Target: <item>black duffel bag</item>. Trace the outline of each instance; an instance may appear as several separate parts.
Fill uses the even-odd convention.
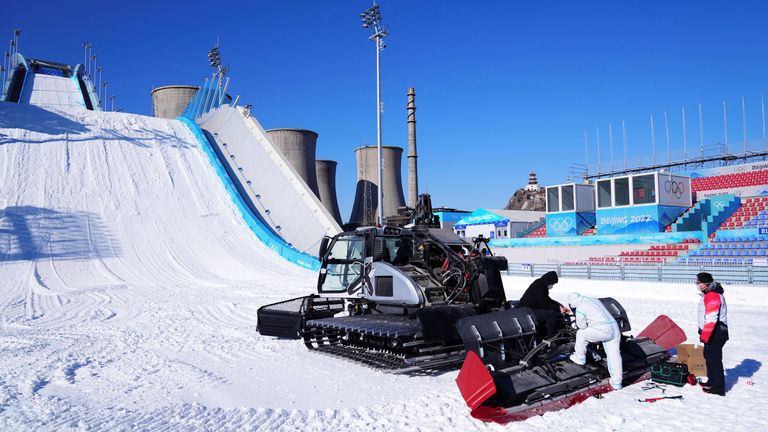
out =
[[[651,379],[655,382],[669,384],[681,387],[688,383],[689,370],[687,364],[664,361],[654,363],[651,367]]]

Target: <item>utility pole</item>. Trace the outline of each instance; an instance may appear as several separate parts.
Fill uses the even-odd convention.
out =
[[[698,104],[699,124],[700,146],[701,157],[705,156],[704,155],[704,147],[703,126],[703,118],[702,107],[701,103]]]
[[[687,160],[687,137],[686,124],[685,107],[682,107],[682,129],[683,139],[684,155],[684,159]]]
[[[103,66],[102,68],[101,66],[97,68],[98,76],[98,84],[96,87],[97,95],[99,99],[100,102],[101,100],[101,93],[100,95],[101,89],[103,70]],[[105,110],[105,107],[102,107],[102,110]]]
[[[84,53],[84,60],[83,64],[84,70],[84,75],[88,76],[89,72],[88,67],[89,69],[89,51],[93,44],[87,41],[86,41],[83,43]]]
[[[102,84],[102,87],[104,99],[104,110],[106,110],[107,97],[105,96],[108,94],[107,91],[109,81],[105,80]],[[100,97],[100,104],[101,102],[101,95]]]
[[[656,163],[655,144],[655,137],[654,124],[653,115],[651,112],[650,119],[651,143],[652,145],[652,163],[654,164]]]
[[[375,42],[376,58],[377,114],[377,147],[378,169],[378,223],[383,225],[384,221],[383,187],[382,178],[382,111],[380,58],[381,52],[386,46],[383,41],[383,38],[388,35],[388,30],[383,26],[381,13],[379,5],[374,1],[373,6],[365,11],[361,14],[362,26],[370,30],[369,40]]]

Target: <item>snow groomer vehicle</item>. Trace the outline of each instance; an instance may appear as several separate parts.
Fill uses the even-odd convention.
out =
[[[364,227],[323,239],[319,253],[321,263],[316,294],[264,306],[258,310],[258,330],[263,335],[302,339],[309,349],[332,354],[394,372],[405,372],[459,365],[464,360],[465,348],[456,326],[458,319],[502,310],[507,304],[500,272],[507,269],[506,258],[493,256],[487,239],[480,237],[469,243],[452,232],[436,228],[429,195],[421,195],[416,209],[410,213],[410,224],[403,226]]]

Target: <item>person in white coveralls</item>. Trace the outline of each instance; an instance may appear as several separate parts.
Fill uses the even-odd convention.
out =
[[[620,350],[621,332],[616,321],[599,299],[583,296],[577,293],[571,293],[568,297],[568,303],[575,316],[576,325],[578,329],[574,349],[575,353],[570,356],[570,360],[581,365],[586,364],[586,350],[589,342],[595,343],[602,342],[606,355],[606,359],[610,375],[610,385],[617,390],[622,388],[623,367]]]

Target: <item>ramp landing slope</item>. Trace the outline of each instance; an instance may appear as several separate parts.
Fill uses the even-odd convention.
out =
[[[269,139],[259,122],[243,108],[224,105],[197,120],[225,166],[251,208],[273,231],[298,250],[316,256],[322,238],[326,235],[331,236],[341,232],[341,228],[334,218],[307,184]]]

